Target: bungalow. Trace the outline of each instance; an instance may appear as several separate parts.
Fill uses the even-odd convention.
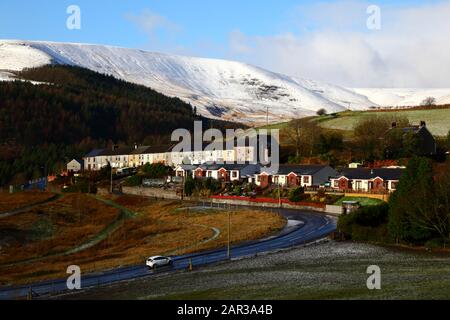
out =
[[[386,191],[393,192],[396,188],[404,169],[399,168],[380,168],[378,169],[362,168],[356,169],[346,169],[340,174],[331,179],[331,188],[344,191],[349,190],[361,192],[381,192]]]
[[[276,173],[272,172],[263,171],[255,176],[255,184],[264,188],[273,183],[274,184],[287,187],[296,187],[300,186],[307,187],[324,185],[329,179],[337,174],[335,170],[329,166],[325,165],[286,165],[280,167]]]
[[[194,176],[194,172],[197,168],[197,166],[193,165],[182,164],[177,166],[174,171],[175,171],[175,176],[177,177],[181,177]]]
[[[259,165],[251,164],[204,164],[197,167],[193,172],[193,177],[198,178],[211,178],[227,182],[237,181],[241,180],[246,179],[255,175],[260,169]]]

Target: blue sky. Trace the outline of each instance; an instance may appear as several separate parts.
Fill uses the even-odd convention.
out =
[[[434,1],[404,0],[384,1],[330,0],[320,1],[278,0],[135,0],[97,1],[77,0],[68,1],[54,0],[29,1],[19,0],[1,0],[0,5],[0,39],[17,39],[93,43],[136,48],[172,53],[239,60],[265,67],[275,71],[347,85],[374,86],[409,86],[416,85],[439,86],[446,81],[439,74],[437,80],[431,75],[418,74],[409,76],[410,82],[405,78],[398,78],[392,72],[405,72],[409,65],[433,58],[434,51],[426,56],[408,56],[406,61],[393,53],[399,50],[416,50],[417,40],[410,35],[427,38],[429,33],[439,35],[429,45],[439,53],[439,59],[449,52],[439,44],[440,37],[448,42],[448,20],[449,1]],[[367,13],[366,9],[371,3],[381,7],[383,27],[378,33],[366,28]],[[81,10],[81,30],[70,30],[66,29],[67,9],[68,5],[78,5]],[[402,48],[392,45],[398,42],[402,43],[410,39]],[[378,81],[382,77],[387,78],[385,82]],[[357,68],[353,67],[355,63],[362,64]],[[434,22],[436,30],[429,27]],[[428,24],[423,26],[425,20]]]
[[[227,42],[230,32],[237,30],[249,36],[267,36],[290,32],[297,33],[303,31],[299,25],[314,30],[322,26],[307,20],[297,22],[295,13],[300,11],[302,6],[307,6],[315,1],[281,0],[191,0],[139,0],[127,1],[123,0],[109,1],[98,0],[94,1],[78,0],[69,1],[53,0],[29,1],[19,0],[2,0],[0,4],[0,38],[13,39],[43,40],[107,44],[128,47],[151,48],[171,51],[170,47],[180,46],[194,49],[196,45],[209,44],[212,51],[215,45],[220,46]],[[154,33],[150,39],[148,34],[133,22],[130,16],[138,16],[146,11],[165,18],[174,26],[173,30],[166,30],[165,26],[155,27]],[[82,18],[82,30],[69,30],[64,26],[67,18],[66,8],[73,3],[81,8]],[[421,1],[400,1],[375,1],[381,6],[416,4]],[[362,23],[361,31],[366,27]],[[363,18],[365,12],[360,12]]]

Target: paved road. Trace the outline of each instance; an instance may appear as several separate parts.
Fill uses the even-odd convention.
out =
[[[289,220],[288,226],[281,233],[276,236],[256,241],[249,242],[232,247],[231,252],[232,258],[238,258],[281,249],[308,243],[326,236],[336,229],[335,219],[314,212],[285,209],[271,209],[279,212]],[[141,277],[147,277],[161,273],[168,273],[189,268],[190,261],[194,267],[211,264],[227,260],[227,249],[223,248],[195,254],[191,254],[173,257],[173,266],[161,268],[155,271],[151,271],[146,268],[144,264],[137,266],[125,267],[110,271],[82,276],[81,283],[82,288],[93,287],[110,284],[114,282],[133,279]],[[34,284],[31,288],[33,296],[40,297],[50,294],[62,293],[67,290],[65,278],[58,280],[42,282]],[[0,287],[0,299],[11,299],[25,297],[30,293],[30,286],[19,286],[17,287]]]

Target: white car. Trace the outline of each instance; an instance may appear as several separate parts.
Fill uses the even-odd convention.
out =
[[[167,266],[172,265],[172,260],[170,257],[158,256],[154,256],[147,259],[146,264],[149,268],[153,269],[156,267]]]

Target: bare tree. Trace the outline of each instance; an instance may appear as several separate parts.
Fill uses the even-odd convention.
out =
[[[286,131],[287,137],[289,143],[295,146],[296,158],[298,159],[302,156],[313,156],[314,148],[320,136],[320,134],[323,130],[316,122],[310,119],[306,118],[307,119],[299,119],[291,121]]]
[[[428,97],[422,101],[421,105],[424,106],[428,107],[435,106],[436,104],[436,99],[433,97]]]

